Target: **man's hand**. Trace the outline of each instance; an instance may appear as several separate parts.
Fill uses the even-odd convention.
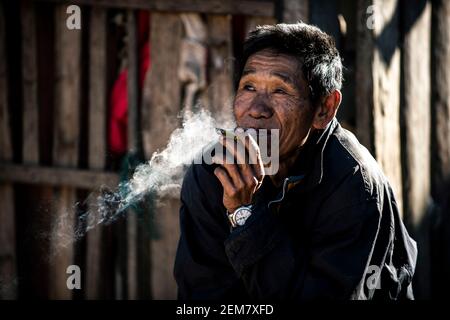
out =
[[[220,142],[234,159],[233,163],[227,163],[226,159],[219,159],[216,155],[213,159],[213,162],[221,165],[214,170],[214,173],[220,181],[224,189],[223,199],[223,203],[228,212],[234,212],[238,207],[251,204],[254,195],[261,185],[265,174],[260,152],[259,147],[253,136],[256,137],[256,132],[252,129],[245,131],[239,127],[236,131],[237,140],[227,137],[221,137]],[[236,146],[240,143],[240,147]]]

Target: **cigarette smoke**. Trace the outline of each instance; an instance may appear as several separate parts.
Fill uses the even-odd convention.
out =
[[[215,120],[207,110],[202,109],[194,113],[189,111],[183,113],[182,127],[173,131],[166,147],[162,151],[158,151],[153,154],[150,160],[136,168],[131,179],[120,183],[116,190],[110,190],[103,187],[99,191],[91,193],[82,204],[77,203],[73,208],[60,212],[51,232],[52,243],[57,243],[59,248],[66,247],[85,236],[88,231],[102,224],[109,224],[128,213],[127,209],[143,200],[149,194],[159,197],[169,194],[178,194],[186,170],[190,163],[200,154],[205,147],[218,140],[218,136],[215,130],[218,126],[228,128],[234,127],[234,123],[225,117],[219,121]],[[89,209],[79,216],[80,207]],[[74,227],[72,221],[77,220]],[[53,248],[56,254],[58,248]]]

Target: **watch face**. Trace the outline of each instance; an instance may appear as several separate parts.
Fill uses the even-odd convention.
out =
[[[247,219],[251,214],[251,211],[248,209],[242,209],[237,212],[236,213],[235,218],[236,224],[240,226],[244,225],[244,224]]]

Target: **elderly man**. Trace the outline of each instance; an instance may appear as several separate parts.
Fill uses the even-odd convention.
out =
[[[413,299],[411,284],[417,255],[416,244],[409,236],[400,218],[397,204],[391,187],[374,159],[349,131],[342,128],[335,117],[341,101],[342,67],[341,59],[332,38],[316,27],[301,23],[262,26],[251,32],[245,42],[242,67],[233,107],[235,118],[239,132],[257,132],[262,129],[279,129],[278,171],[266,176],[262,160],[231,163],[215,158],[217,165],[193,164],[185,176],[181,194],[180,224],[181,232],[174,272],[178,286],[180,299],[291,299],[300,300],[325,299]],[[248,155],[256,148],[255,154],[260,157],[253,135],[245,134],[238,137]],[[221,142],[236,159],[243,157],[224,137]]]

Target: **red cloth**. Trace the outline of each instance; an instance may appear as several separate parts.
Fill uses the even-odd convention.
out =
[[[127,152],[127,135],[128,119],[127,114],[128,106],[127,83],[127,69],[123,69],[120,73],[113,86],[111,94],[110,105],[109,133],[108,138],[109,149],[112,153],[121,155]],[[151,63],[150,56],[149,31],[149,14],[145,11],[139,11],[138,18],[138,24],[139,54],[139,89],[142,89],[145,77]]]

